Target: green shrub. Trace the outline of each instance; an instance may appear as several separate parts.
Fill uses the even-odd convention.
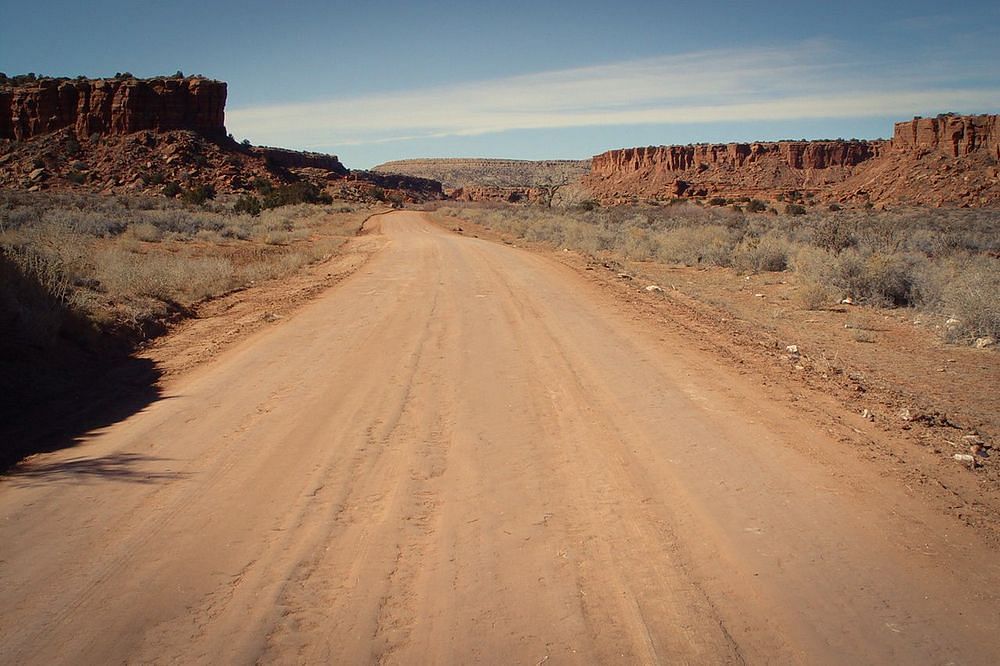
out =
[[[318,187],[307,181],[297,181],[297,182],[275,188],[263,197],[261,204],[263,208],[268,209],[288,205],[303,203],[320,203],[327,204],[332,203],[332,197],[322,192]]]
[[[274,190],[274,187],[272,183],[266,179],[257,176],[252,182],[252,187],[259,193],[266,196]]]
[[[260,215],[262,208],[260,200],[256,196],[250,195],[242,195],[237,199],[233,209],[236,214],[247,214],[251,216],[256,217]]]
[[[207,201],[215,198],[215,191],[213,186],[209,184],[200,184],[182,192],[182,200],[186,203],[197,205],[202,205]]]

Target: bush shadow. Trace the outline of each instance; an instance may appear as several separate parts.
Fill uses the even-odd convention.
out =
[[[133,341],[97,329],[68,305],[14,259],[0,251],[0,472],[7,470],[26,456],[68,448],[81,443],[90,432],[123,420],[162,398],[158,382],[161,372],[151,360],[135,357]]]

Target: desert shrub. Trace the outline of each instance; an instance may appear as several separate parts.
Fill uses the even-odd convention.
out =
[[[828,210],[832,212],[836,212],[842,210],[842,206],[836,203],[832,203],[828,205]]]
[[[817,247],[836,253],[856,244],[855,229],[856,225],[853,220],[848,219],[837,216],[823,216],[818,219],[811,230],[811,243]]]
[[[736,242],[733,232],[725,226],[719,225],[679,227],[659,234],[657,257],[662,261],[687,265],[707,265],[726,266],[730,264],[732,252]]]
[[[708,200],[708,204],[712,206],[723,206],[727,204],[728,200],[723,197],[713,197]]]
[[[138,218],[153,225],[162,231],[184,237],[193,237],[201,230],[217,231],[221,230],[225,223],[223,219],[216,214],[204,211],[190,210],[182,208],[174,208],[166,210],[148,211]]]
[[[950,274],[939,291],[939,309],[958,319],[958,324],[949,333],[953,339],[971,342],[980,337],[990,336],[1000,340],[1000,260],[992,257],[974,257],[951,266]]]
[[[623,239],[622,249],[624,256],[628,259],[639,261],[648,261],[655,258],[658,254],[659,246],[658,238],[645,229],[633,227],[628,230]]]
[[[175,182],[169,182],[164,185],[162,191],[163,195],[169,198],[174,198],[181,194],[183,190],[180,185]]]
[[[256,177],[251,184],[256,191],[262,195],[270,194],[274,189],[273,184],[268,180],[260,177]]]
[[[771,235],[759,237],[745,237],[735,248],[732,255],[732,262],[733,268],[742,273],[753,273],[769,271],[783,271],[788,267],[789,257],[789,244],[784,240]]]
[[[785,213],[788,215],[805,215],[807,211],[805,207],[800,204],[791,203],[785,206]]]
[[[165,301],[176,301],[186,305],[208,296],[226,292],[232,285],[233,269],[232,264],[228,259],[217,257],[200,257],[141,254],[118,248],[111,248],[96,253],[94,260],[96,277],[109,295],[117,300],[146,296]]]
[[[201,205],[205,203],[209,200],[215,198],[215,191],[213,186],[209,184],[198,184],[182,192],[182,200],[186,203],[196,205]]]
[[[134,238],[140,241],[151,242],[160,242],[163,238],[163,231],[155,225],[148,222],[141,222],[129,226],[129,230]]]
[[[877,254],[892,254],[898,252],[906,236],[910,230],[908,220],[902,217],[882,215],[884,216],[867,216],[858,222],[855,232],[858,240],[858,244]]]
[[[835,300],[835,295],[831,289],[824,284],[806,279],[801,286],[797,294],[800,305],[806,309],[811,310],[816,310]]]
[[[921,290],[919,278],[924,273],[922,263],[926,261],[915,255],[871,253],[849,249],[832,258],[829,266],[825,270],[830,284],[841,289],[858,302],[879,306],[906,306],[916,304]]]
[[[148,185],[160,185],[164,184],[165,180],[165,176],[162,172],[158,171],[153,172],[142,176],[143,181]]]
[[[27,247],[0,246],[0,342],[10,342],[20,340],[37,347],[48,347],[54,342],[64,322],[71,284],[58,262],[51,257]]]
[[[73,169],[66,174],[67,180],[76,184],[81,184],[85,183],[88,175],[80,171]]]
[[[43,212],[41,216],[42,225],[69,230],[89,236],[98,237],[110,237],[120,235],[128,225],[122,211],[102,211],[52,208]]]
[[[260,215],[262,208],[260,200],[256,196],[250,195],[241,195],[234,205],[233,211],[238,214],[247,214],[255,218]]]
[[[300,181],[271,189],[269,193],[264,194],[261,202],[262,208],[266,209],[302,203],[322,203],[327,204],[332,203],[332,198],[321,191],[318,187],[307,181]]]

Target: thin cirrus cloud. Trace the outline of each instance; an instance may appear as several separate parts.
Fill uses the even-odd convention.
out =
[[[324,101],[232,109],[227,115],[227,124],[238,136],[249,136],[259,143],[305,147],[371,144],[422,138],[477,135],[522,129],[570,128],[591,126],[733,122],[898,115],[902,117],[922,112],[992,108],[1000,97],[995,82],[949,89],[945,80],[914,76],[914,72],[851,61],[824,42],[808,42],[791,47],[704,51],[415,90]]]

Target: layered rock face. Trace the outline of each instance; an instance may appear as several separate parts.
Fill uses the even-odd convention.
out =
[[[792,192],[811,192],[817,199],[859,203],[955,205],[997,205],[1000,201],[1000,187],[996,163],[1000,158],[1000,122],[997,115],[941,116],[896,123],[892,140],[854,141],[796,141],[645,147],[609,151],[593,158],[591,172],[584,181],[595,197],[606,203],[625,203],[639,198],[696,197],[754,197],[771,200]]]
[[[852,167],[879,155],[887,145],[886,141],[831,141],[789,142],[710,144],[632,148],[608,151],[592,158],[591,173],[596,176],[619,175],[653,170],[679,172],[711,168],[736,169],[768,161],[776,162],[793,169],[824,169],[832,167]]]
[[[991,155],[995,159],[1000,159],[1000,115],[977,115],[973,116],[942,116],[935,118],[916,118],[911,121],[895,123],[892,144],[894,148],[905,150],[924,150],[940,152],[952,157],[966,156],[981,151]]]
[[[227,90],[225,83],[201,78],[166,78],[149,80],[129,79],[65,80],[46,79],[30,84],[0,90],[0,139],[25,140],[65,128],[72,128],[79,138],[94,135],[122,135],[145,130],[164,132],[175,130],[191,130],[207,136],[225,136],[224,113]]]

